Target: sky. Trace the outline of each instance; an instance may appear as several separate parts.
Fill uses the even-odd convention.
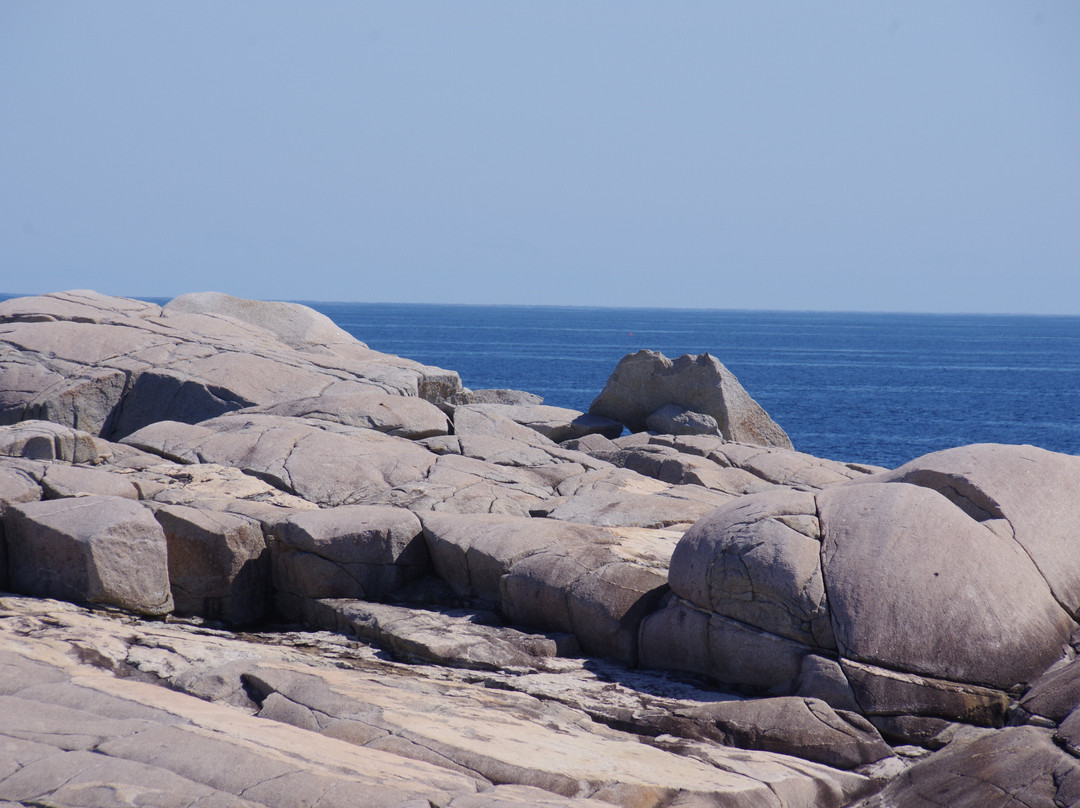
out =
[[[550,0],[219,1],[0,0],[0,292],[37,293],[87,287],[109,294],[157,297],[207,290],[260,299],[816,310],[1080,314],[1080,3],[1070,0],[908,0],[896,2]]]

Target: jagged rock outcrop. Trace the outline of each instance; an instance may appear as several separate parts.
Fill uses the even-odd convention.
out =
[[[726,367],[710,355],[684,355],[672,361],[657,351],[641,350],[622,359],[589,409],[590,414],[611,418],[624,424],[633,432],[645,431],[649,417],[667,405],[675,405],[691,412],[710,416],[717,422],[721,435],[728,440],[765,446],[793,447],[787,435],[750,396]]]
[[[642,421],[667,404],[673,433],[708,412],[722,434],[620,434],[622,425],[546,406],[521,391],[463,391],[455,373],[376,353],[307,308],[199,293],[163,306],[76,292],[0,303],[0,587],[36,597],[0,597],[0,805],[391,805],[406,808],[510,808],[514,806],[798,806],[1067,805],[1079,801],[1080,669],[1074,660],[1080,609],[1080,459],[1028,447],[972,446],[934,453],[892,471],[800,454],[711,356],[665,362],[645,351],[640,391],[695,390],[727,412],[721,419],[698,399],[643,402]]]

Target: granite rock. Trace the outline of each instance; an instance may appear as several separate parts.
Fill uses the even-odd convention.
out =
[[[733,375],[717,360],[706,353],[698,356],[684,355],[673,361],[655,351],[641,350],[622,359],[589,409],[590,414],[606,417],[624,423],[633,433],[646,430],[648,416],[667,405],[674,405],[715,418],[723,437],[728,440],[767,446],[792,447],[788,436],[749,395]]]
[[[41,597],[107,604],[144,614],[157,615],[171,612],[173,604],[169,583],[166,540],[161,528],[147,507],[127,499],[109,496],[88,496],[76,498],[9,504],[3,517],[11,586],[16,591]]]

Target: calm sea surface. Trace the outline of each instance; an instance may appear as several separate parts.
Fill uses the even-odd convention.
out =
[[[308,303],[373,348],[457,371],[470,388],[505,387],[523,389],[543,395],[546,403],[586,411],[621,357],[645,347],[672,356],[707,352],[719,358],[790,436],[796,448],[821,457],[894,466],[931,451],[974,442],[1028,443],[1057,451],[1080,455],[1080,317],[885,314],[340,303]]]
[[[894,466],[931,451],[974,442],[1028,443],[1061,452],[1080,454],[1080,317],[881,314],[501,306],[308,303],[373,348],[458,371],[468,388],[511,387],[539,393],[548,404],[586,410],[622,356],[645,347],[672,356],[708,352],[721,360],[751,394],[789,434],[796,448],[821,457]]]

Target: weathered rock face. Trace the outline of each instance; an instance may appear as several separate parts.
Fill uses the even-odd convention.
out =
[[[165,533],[168,555],[168,574],[177,613],[184,615],[197,615],[234,624],[251,624],[262,620],[267,615],[270,586],[267,546],[261,525],[253,518],[237,514],[210,511],[187,506],[166,504],[153,507],[154,515]]]
[[[107,496],[83,497],[8,505],[4,514],[4,529],[9,558],[11,586],[19,591],[38,596],[107,604],[145,614],[165,614],[173,610],[173,604],[167,572],[167,547],[162,529],[147,508],[126,499]]]
[[[652,413],[646,420],[646,426],[649,431],[673,435],[720,435],[719,424],[713,416],[694,412],[678,405],[668,403]]]
[[[788,436],[747,393],[732,374],[717,360],[706,353],[698,356],[684,355],[673,361],[655,351],[643,350],[623,358],[590,408],[590,414],[611,418],[625,424],[633,433],[646,430],[648,417],[668,404],[715,418],[722,436],[728,440],[765,446],[792,447]]]
[[[300,599],[340,598],[380,600],[415,578],[429,571],[431,566],[419,519],[403,508],[356,505],[296,513],[273,525],[271,529],[274,584],[280,608],[291,617],[301,616],[303,610],[297,604]]]
[[[213,462],[237,467],[282,489],[323,505],[336,505],[375,501],[392,487],[424,476],[436,459],[431,453],[407,440],[384,435],[373,430],[348,427],[316,419],[303,419],[261,414],[241,415],[231,414],[194,425],[163,421],[144,428],[125,438],[123,443],[183,462]]]
[[[1042,557],[1059,592],[1071,591],[1066,544],[1080,544],[1080,521],[1066,529],[1053,507],[1038,515],[1023,493],[1039,501],[1068,500],[1080,484],[1080,460],[1022,447],[974,446],[928,456],[900,469],[818,491],[760,493],[733,500],[694,524],[674,551],[668,578],[675,598],[646,621],[641,635],[644,663],[700,672],[722,681],[771,692],[816,695],[835,703],[853,698],[859,709],[895,734],[917,737],[935,723],[913,721],[910,717],[998,726],[1004,721],[1010,693],[1062,658],[1077,627],[1037,560]],[[1012,483],[997,469],[1023,467],[1024,473]],[[830,675],[822,676],[822,660],[839,660]],[[1065,558],[1050,568],[1052,553],[1052,546]],[[996,482],[993,504],[984,490]],[[807,677],[809,659],[819,673]]]
[[[40,418],[108,437],[123,436],[162,419],[193,423],[248,406],[278,404],[328,393],[390,392],[438,401],[461,388],[457,374],[372,351],[314,311],[294,304],[247,301],[214,294],[186,295],[165,307],[82,291],[0,302],[0,424]]]
[[[456,374],[376,354],[304,306],[259,303],[211,294],[186,296],[164,307],[80,292],[0,303],[0,422],[0,480],[0,586],[39,598],[0,598],[0,805],[391,805],[403,808],[498,808],[603,804],[645,807],[918,805],[1079,805],[1080,665],[1074,660],[1080,604],[1080,460],[1027,447],[969,446],[928,455],[893,471],[813,457],[763,439],[762,413],[710,356],[665,363],[645,352],[640,390],[695,389],[725,407],[727,425],[694,399],[643,403],[642,420],[664,405],[672,421],[621,437],[622,424],[548,407],[519,391],[459,392]],[[694,431],[711,418],[723,434],[656,434]],[[281,620],[326,629],[316,634],[282,629]],[[98,613],[43,597],[108,606]]]
[[[424,516],[423,523],[436,573],[461,596],[474,597],[499,608],[515,624],[543,630],[573,633],[586,652],[616,658],[631,664],[636,661],[637,631],[641,618],[654,608],[665,583],[664,567],[674,545],[661,539],[651,542],[620,542],[618,531],[557,521],[485,515],[431,515]]]
[[[820,704],[812,725],[790,729],[771,744],[816,746],[840,766],[824,765],[785,754],[727,747],[709,739],[709,733],[738,733],[748,747],[756,744],[738,704],[666,679],[564,659],[561,672],[456,670],[392,663],[365,647],[331,634],[292,634],[273,642],[244,642],[226,632],[179,625],[122,621],[61,604],[4,598],[0,608],[0,799],[62,805],[115,807],[117,792],[136,805],[296,806],[305,804],[460,808],[730,806],[760,805],[770,808],[838,808],[874,790],[879,782],[850,768],[895,759],[869,726],[857,729]],[[610,727],[620,721],[641,728],[642,734]]]

